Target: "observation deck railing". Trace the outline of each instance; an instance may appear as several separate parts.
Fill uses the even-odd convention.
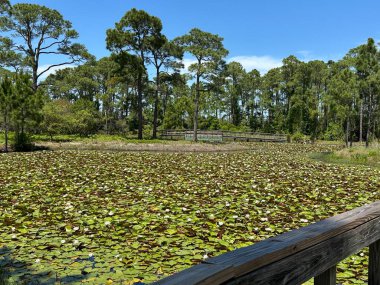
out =
[[[336,264],[365,247],[369,246],[368,285],[380,285],[380,201],[352,210],[295,230],[264,240],[253,245],[235,250],[203,261],[202,263],[163,279],[154,283],[156,285],[215,285],[219,284],[230,285],[244,284],[267,285],[282,285],[301,284],[314,277],[314,285],[336,285]]]
[[[197,130],[197,137],[199,141],[221,142],[222,141],[245,141],[274,142],[286,142],[288,137],[284,134],[258,133],[259,132],[244,132],[222,131],[218,130],[214,131],[204,130]],[[179,140],[193,140],[193,130],[162,130],[161,133],[161,138]]]

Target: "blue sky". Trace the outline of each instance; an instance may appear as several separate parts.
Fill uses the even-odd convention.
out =
[[[196,27],[205,31],[218,34],[224,38],[224,45],[230,52],[228,59],[240,61],[247,70],[256,68],[263,72],[272,67],[280,65],[282,59],[292,54],[303,60],[320,59],[325,60],[341,58],[349,49],[365,42],[369,36],[380,42],[380,1],[376,0],[236,0],[193,0],[189,1],[179,0],[27,0],[21,1],[11,0],[12,4],[19,2],[40,4],[58,10],[68,20],[72,22],[74,27],[80,34],[79,42],[85,44],[89,51],[98,58],[109,55],[105,47],[105,31],[113,26],[131,8],[143,9],[152,15],[157,16],[162,20],[165,34],[170,39],[188,32],[191,28]],[[192,61],[187,55],[186,63]],[[50,63],[48,59],[44,59],[46,63]]]

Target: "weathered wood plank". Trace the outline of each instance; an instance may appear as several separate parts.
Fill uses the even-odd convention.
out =
[[[198,130],[198,135],[209,136],[218,136],[218,140],[228,139],[250,141],[256,141],[279,142],[286,142],[287,140],[286,135],[280,134],[257,133],[251,132],[239,132],[223,131],[215,130],[217,131],[207,130]],[[191,139],[193,132],[192,130],[162,130],[161,133],[161,137],[166,138],[184,138]]]
[[[336,285],[336,265],[335,265],[324,272],[314,278],[314,285]]]
[[[369,245],[378,240],[380,229],[380,216],[359,226],[311,247],[273,263],[255,270],[243,276],[238,276],[231,280],[224,283],[226,285],[242,285],[246,284],[265,285],[299,285],[315,276],[318,276],[345,258],[357,252],[361,249]]]
[[[170,276],[166,278],[153,283],[151,285],[185,285],[208,284],[220,284],[227,280],[233,278],[233,274],[232,269],[227,266],[220,265],[204,264],[200,264],[180,272],[179,274]]]
[[[228,268],[228,275],[236,277],[229,284],[252,284],[254,279],[254,284],[300,284],[317,275],[322,273],[343,259],[379,239],[380,227],[380,201],[373,203],[327,219],[297,230],[292,231],[247,247],[236,250],[213,258],[207,259],[204,263],[212,265],[217,265]],[[197,279],[197,283],[185,283],[189,284],[218,284],[204,281],[211,278],[219,281],[218,274],[224,275],[223,270],[214,272],[202,272],[201,278]],[[189,274],[181,272],[169,278],[173,280],[187,280],[184,276]],[[165,283],[165,278],[161,284],[176,284],[174,283]],[[190,273],[197,277],[196,271]]]
[[[369,257],[368,280],[368,284],[371,285],[380,285],[380,239],[375,242],[370,245],[369,248]],[[380,238],[380,234],[379,237]]]
[[[227,253],[207,260],[206,262],[212,264],[223,264],[233,266],[237,275],[243,275],[251,271],[255,268],[261,267],[298,252],[304,249],[336,236],[371,220],[380,216],[380,201],[361,207],[327,219],[297,230],[292,231],[263,241],[253,245],[232,251]]]

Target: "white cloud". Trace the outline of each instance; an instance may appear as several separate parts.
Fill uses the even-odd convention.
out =
[[[194,59],[184,58],[182,61],[182,62],[184,65],[184,72],[187,72],[190,65],[195,63],[198,62]]]
[[[267,73],[270,69],[282,66],[282,61],[273,57],[269,56],[236,56],[227,60],[227,62],[231,62],[233,61],[241,63],[244,68],[245,68],[247,72],[256,69],[262,74],[263,74]]]
[[[46,79],[50,74],[54,74],[56,71],[67,68],[73,68],[77,66],[73,65],[64,65],[62,66],[57,66],[52,68],[43,74],[41,76],[39,79],[41,81]],[[39,66],[38,70],[38,74],[39,73],[45,70],[50,66],[53,64],[47,64]]]

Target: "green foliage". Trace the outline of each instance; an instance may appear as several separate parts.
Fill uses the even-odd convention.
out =
[[[310,139],[310,137],[306,136],[302,133],[301,132],[297,132],[292,135],[291,140],[293,142],[300,143],[304,143],[309,141]]]
[[[0,30],[5,35],[0,38],[0,65],[17,68],[31,68],[32,72],[33,89],[37,91],[38,85],[38,79],[45,73],[54,67],[80,62],[84,59],[90,59],[91,55],[87,51],[84,46],[77,43],[73,43],[72,40],[78,38],[78,33],[72,28],[72,24],[64,18],[58,11],[42,6],[36,4],[18,3],[2,11],[0,15]],[[40,57],[52,53],[69,58],[63,62],[50,65],[42,70],[38,70]]]
[[[46,104],[43,109],[44,118],[42,124],[42,128],[44,132],[49,134],[52,140],[53,135],[64,134],[77,134],[81,136],[87,136],[91,134],[95,134],[100,128],[100,118],[93,102],[83,99],[78,100],[73,103],[63,99],[50,101]]]
[[[8,150],[8,139],[9,139],[8,135],[10,126],[11,114],[13,108],[14,102],[14,87],[13,87],[11,79],[7,76],[6,76],[1,80],[0,89],[0,107],[1,121],[3,126],[4,132],[4,151],[7,152]]]
[[[152,41],[154,39],[153,36],[160,33],[162,29],[162,24],[159,18],[149,15],[147,12],[133,8],[124,15],[119,22],[115,24],[115,29],[111,29],[107,30],[107,48],[113,51],[119,51],[124,49],[131,50],[136,53],[144,52]]]
[[[366,146],[368,147],[370,139],[373,134],[379,135],[379,130],[375,129],[374,123],[380,115],[378,106],[380,103],[380,92],[380,53],[378,47],[373,39],[369,38],[366,44],[361,45],[349,51],[344,60],[349,67],[354,70],[358,79],[355,83],[359,92],[360,102],[359,112],[366,112],[361,114],[364,118],[364,122],[366,129],[366,134],[360,132],[359,136],[365,136]]]
[[[150,139],[150,134],[143,140],[137,140],[132,132],[124,135],[118,135],[96,134],[85,137],[77,134],[67,135],[69,134],[61,135],[55,135],[52,140],[49,135],[41,134],[36,134],[32,136],[33,141],[39,144],[42,143],[42,145],[47,142],[52,142],[50,141],[62,143],[68,142],[73,142],[77,145],[96,144],[102,145],[104,143],[114,144],[113,143],[117,144],[120,142],[124,143],[139,144],[139,143],[144,144],[162,144],[168,142],[160,139]],[[2,138],[0,134],[0,143]]]
[[[332,153],[318,154],[313,154],[312,157],[317,159],[331,163],[336,163],[354,165],[365,165],[373,167],[379,167],[380,159],[380,151],[378,147],[374,146],[367,148],[355,146],[351,148],[346,148]]]
[[[234,62],[230,62],[227,66],[226,71],[226,75],[228,79],[227,89],[230,94],[230,110],[231,120],[233,125],[237,126],[241,123],[242,119],[242,111],[240,107],[239,102],[242,98],[242,91],[243,87],[242,86],[244,78],[246,73],[244,69],[240,63]]]
[[[163,123],[163,129],[189,129],[192,124],[191,119],[189,119],[188,114],[191,114],[193,111],[191,102],[191,98],[183,96],[173,102],[168,104],[166,112]]]
[[[0,80],[0,113],[5,132],[5,151],[8,151],[8,135],[11,130],[15,132],[14,140],[12,144],[14,150],[26,151],[31,149],[31,144],[27,132],[35,130],[38,124],[41,119],[41,115],[40,111],[43,103],[41,92],[35,92],[32,87],[32,83],[29,75],[22,73],[17,74],[11,74],[10,77],[6,76]]]
[[[14,102],[12,116],[13,114],[13,121],[16,132],[24,133],[28,130],[34,129],[38,124],[42,118],[40,111],[43,105],[43,93],[40,91],[35,91],[33,88],[33,83],[30,76],[27,74],[21,73],[15,75],[14,90]]]
[[[54,100],[46,103],[43,108],[43,121],[41,126],[43,131],[44,132],[50,135],[52,140],[53,135],[64,134],[71,134],[73,125],[71,117],[72,115],[71,104],[68,100],[60,99],[58,100]]]
[[[16,132],[12,143],[12,148],[14,151],[21,152],[28,152],[32,150],[33,150],[33,146],[32,141],[30,135],[26,134],[27,133]]]
[[[115,24],[115,28],[107,30],[107,36],[106,40],[107,44],[107,48],[113,52],[120,62],[128,63],[132,63],[135,68],[137,83],[137,101],[138,135],[139,140],[143,138],[143,123],[144,119],[143,114],[143,93],[145,85],[144,76],[146,72],[146,62],[149,62],[149,51],[155,46],[154,50],[157,50],[157,42],[162,43],[163,36],[161,35],[162,25],[161,21],[159,18],[149,15],[147,12],[133,8],[124,15],[119,22]]]
[[[149,49],[153,57],[152,63],[156,69],[155,86],[154,104],[153,119],[153,132],[152,137],[155,138],[157,137],[157,133],[159,114],[159,103],[160,99],[159,95],[161,88],[161,68],[172,69],[178,72],[178,69],[183,66],[179,61],[183,56],[183,52],[181,48],[172,41],[168,41],[166,37],[160,34],[150,39]]]
[[[77,100],[73,105],[73,114],[74,112],[73,121],[73,128],[74,132],[82,136],[87,136],[95,133],[99,130],[100,126],[99,116],[94,103],[90,101],[86,100]]]
[[[38,88],[37,79],[56,64],[41,72],[36,69],[39,60],[37,53],[61,52],[70,58],[66,63],[78,62],[85,59],[93,59],[80,66],[61,70],[49,76],[42,86],[52,100],[66,99],[72,103],[82,99],[93,103],[96,111],[87,105],[84,112],[77,111],[77,117],[66,112],[67,118],[56,116],[46,107],[46,118],[50,118],[43,128],[45,132],[55,135],[63,132],[89,134],[99,131],[109,134],[135,132],[140,139],[148,133],[142,129],[151,130],[154,138],[160,128],[188,128],[241,130],[295,134],[299,132],[313,140],[320,139],[330,140],[345,139],[346,142],[365,139],[368,143],[380,136],[380,107],[380,55],[378,45],[371,38],[364,44],[350,50],[342,60],[325,62],[318,60],[304,62],[292,55],[284,59],[281,67],[271,69],[263,76],[256,70],[247,72],[240,63],[222,61],[229,52],[223,47],[223,37],[195,28],[171,41],[162,32],[162,24],[160,19],[142,10],[131,9],[116,23],[114,28],[107,31],[107,48],[112,52],[112,56],[95,61],[82,46],[72,42],[78,35],[58,11],[34,4],[17,4],[10,6],[6,2],[2,8],[0,62],[10,67],[28,67],[31,72],[34,90]],[[41,40],[41,50],[35,47],[30,48],[25,42],[28,38],[23,27],[29,23],[34,28],[32,44]],[[183,66],[180,61],[184,52],[192,55],[195,60],[186,74],[178,72]],[[78,124],[77,130],[68,132],[65,121]],[[155,73],[152,77],[148,72],[149,68],[155,68]],[[38,131],[37,124],[28,128]],[[164,73],[163,69],[176,71]],[[56,43],[51,43],[54,34]],[[6,70],[0,69],[1,76]],[[30,121],[38,122],[38,117]]]
[[[326,140],[333,141],[337,141],[342,140],[343,136],[343,132],[342,128],[340,124],[332,123],[330,123],[328,127],[323,136],[323,139]]]
[[[223,39],[220,36],[206,32],[196,28],[194,28],[189,31],[189,33],[175,39],[175,41],[178,45],[182,46],[185,51],[193,55],[197,60],[197,62],[189,66],[189,71],[192,72],[201,77],[206,76],[217,68],[217,66],[222,58],[228,55],[228,51],[224,48],[222,43]]]
[[[211,117],[203,118],[204,117],[199,118],[199,129],[202,130],[219,130],[221,129],[220,122],[217,118],[213,117],[209,116]]]
[[[188,69],[191,73],[195,74],[196,79],[195,86],[195,93],[193,123],[194,133],[194,141],[197,141],[198,120],[200,99],[202,83],[201,80],[209,80],[210,75],[215,74],[222,63],[223,58],[228,55],[228,51],[224,47],[222,43],[223,39],[217,35],[206,32],[196,28],[192,28],[189,33],[175,39],[174,41],[186,51],[196,58],[196,63],[191,64]]]

